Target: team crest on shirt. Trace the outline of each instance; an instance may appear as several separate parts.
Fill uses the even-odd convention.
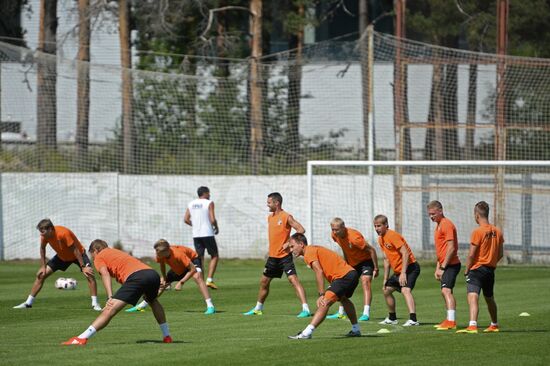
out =
[[[277,225],[281,226],[283,223],[281,219],[279,219],[277,223]]]
[[[392,249],[392,247],[390,243],[384,243],[385,247],[388,249]]]

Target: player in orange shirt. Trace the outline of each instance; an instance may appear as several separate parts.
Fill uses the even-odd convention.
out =
[[[443,330],[456,329],[456,301],[453,294],[453,289],[455,285],[457,276],[460,271],[461,264],[457,254],[458,250],[458,246],[457,231],[455,225],[444,215],[442,203],[435,200],[428,203],[427,210],[430,219],[437,224],[434,233],[434,241],[436,252],[436,266],[434,275],[436,280],[440,281],[441,291],[446,306],[447,316],[445,320],[435,326],[437,330]]]
[[[105,241],[97,239],[90,244],[89,251],[97,271],[101,276],[108,298],[106,305],[102,312],[83,333],[66,341],[62,345],[85,345],[90,337],[108,325],[113,317],[128,304],[135,305],[142,295],[150,305],[156,320],[162,332],[164,343],[172,343],[164,310],[157,297],[160,286],[160,278],[157,272],[139,260],[120,250],[109,248]],[[113,296],[111,278],[113,277],[122,285]]]
[[[165,289],[173,282],[178,281],[174,290],[179,291],[184,284],[192,277],[195,281],[206,303],[207,308],[204,314],[209,315],[215,314],[215,308],[209,293],[208,288],[201,274],[202,270],[201,259],[193,249],[184,246],[172,245],[164,239],[160,239],[153,245],[156,252],[156,261],[160,263],[161,277],[161,286],[157,298],[161,296]],[[125,311],[128,312],[134,312],[143,311],[149,304],[144,300],[139,304]],[[166,275],[166,263],[171,268]]]
[[[54,226],[50,219],[43,219],[38,223],[37,228],[39,230],[41,239],[40,248],[41,266],[36,275],[35,281],[32,287],[31,292],[26,301],[14,307],[16,309],[22,309],[31,308],[46,279],[55,272],[59,270],[64,271],[72,264],[78,265],[87,280],[92,302],[92,308],[97,311],[101,311],[101,307],[98,302],[97,295],[97,286],[90,260],[86,254],[84,249],[80,242],[74,233],[66,227],[60,226]],[[46,247],[48,243],[57,254],[46,263]]]
[[[304,233],[305,229],[294,217],[282,209],[282,205],[283,199],[280,193],[274,192],[268,195],[267,203],[270,213],[268,217],[269,251],[269,255],[260,282],[260,287],[256,306],[243,314],[247,316],[263,314],[263,305],[269,293],[270,282],[275,278],[281,278],[284,271],[289,281],[295,289],[296,293],[302,304],[302,311],[296,316],[299,318],[309,317],[311,314],[307,303],[305,291],[298,278],[296,270],[293,261],[292,254],[288,252],[288,243],[292,228],[298,233]]]
[[[372,278],[378,276],[378,262],[375,249],[367,243],[363,236],[359,231],[352,228],[346,227],[344,222],[341,218],[335,217],[330,222],[332,234],[331,233],[332,240],[336,242],[342,249],[346,262],[352,266],[359,273],[363,290],[364,298],[364,309],[359,321],[368,321],[370,318],[370,308],[372,297],[371,286]],[[344,308],[340,305],[338,313],[327,316],[327,319],[340,319],[344,318]]]
[[[296,233],[290,238],[289,247],[295,257],[303,256],[305,262],[315,273],[316,280],[319,297],[317,301],[318,308],[313,317],[310,323],[305,329],[294,336],[289,336],[290,339],[311,339],[313,331],[323,322],[332,304],[338,301],[343,305],[352,325],[352,329],[345,336],[352,337],[360,337],[361,333],[356,314],[354,305],[350,300],[358,284],[359,273],[342,258],[336,253],[322,246],[308,245],[306,237],[300,233]],[[329,282],[329,286],[325,291],[324,278]]]
[[[479,201],[474,208],[474,217],[476,222],[479,226],[471,234],[471,243],[464,274],[466,276],[470,322],[467,328],[457,331],[457,333],[478,333],[477,322],[479,310],[479,295],[482,289],[491,319],[491,325],[483,331],[486,332],[499,332],[499,327],[497,317],[497,305],[494,298],[494,291],[495,271],[497,264],[503,256],[503,248],[504,240],[501,230],[490,224],[488,219],[489,215],[489,205],[484,201]]]
[[[396,291],[401,292],[405,299],[409,312],[409,319],[402,326],[416,326],[420,325],[416,316],[415,302],[412,293],[413,288],[420,273],[420,267],[415,258],[409,246],[401,235],[394,231],[389,229],[387,216],[381,215],[377,215],[374,219],[374,226],[375,230],[379,236],[378,240],[379,244],[385,255],[384,262],[384,268],[383,291],[390,315],[378,324],[384,324],[397,325],[395,299],[392,292]],[[395,272],[390,278],[390,268]]]

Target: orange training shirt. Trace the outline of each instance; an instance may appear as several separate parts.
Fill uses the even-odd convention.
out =
[[[72,231],[65,227],[61,226],[54,226],[54,238],[46,240],[41,236],[41,244],[49,244],[52,248],[57,254],[60,259],[66,262],[72,262],[77,259],[74,254],[73,249],[73,245],[77,246],[80,253],[84,253],[85,250],[80,242],[76,236]]]
[[[400,247],[405,246],[409,255],[409,259],[408,263],[409,265],[416,262],[416,260],[409,246],[406,242],[404,238],[398,233],[390,229],[388,229],[384,236],[379,236],[378,241],[381,248],[384,252],[395,274],[400,274],[402,270],[402,257],[400,251]]]
[[[269,246],[269,257],[278,258],[282,258],[290,254],[283,250],[283,245],[289,240],[291,229],[291,227],[288,223],[288,219],[290,214],[285,211],[281,211],[277,214],[273,213],[268,216],[268,224]]]
[[[474,260],[471,269],[475,269],[481,266],[485,266],[493,268],[496,268],[499,257],[500,250],[504,243],[504,239],[501,231],[496,227],[490,224],[484,224],[473,230],[471,237],[471,244],[479,247],[476,258]]]
[[[436,252],[437,259],[440,265],[444,262],[446,256],[447,250],[447,241],[453,240],[456,247],[448,264],[448,265],[452,265],[460,263],[460,261],[457,254],[458,250],[458,246],[457,231],[455,226],[452,222],[444,216],[434,230],[434,240]]]
[[[137,271],[147,269],[153,269],[137,259],[122,251],[111,248],[105,248],[96,255],[94,261],[94,266],[98,272],[101,267],[106,267],[111,276],[115,278],[122,285],[131,274]]]
[[[341,278],[354,269],[354,268],[345,262],[345,260],[336,253],[324,247],[315,245],[309,245],[304,247],[304,261],[310,268],[313,261],[318,261],[322,269],[324,276],[330,284],[337,279]]]
[[[359,231],[352,228],[346,228],[346,234],[344,238],[340,238],[333,233],[331,234],[332,238],[342,249],[345,256],[346,261],[353,267],[363,262],[371,259],[370,253],[365,251],[366,245],[366,241],[363,236]]]
[[[168,264],[173,271],[177,274],[180,275],[186,272],[191,262],[191,260],[187,254],[187,249],[192,250],[192,249],[181,246],[177,246],[173,245],[175,246],[170,246],[170,255],[168,258],[164,258],[156,257],[156,262]]]

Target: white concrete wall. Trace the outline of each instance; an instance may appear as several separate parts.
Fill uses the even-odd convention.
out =
[[[308,236],[313,243],[331,247],[329,221],[334,216],[341,216],[349,226],[359,228],[371,242],[376,238],[371,226],[370,206],[366,188],[369,183],[367,176],[315,176],[314,181],[314,217],[313,228],[308,227],[307,181],[305,176],[132,176],[113,173],[100,174],[56,173],[2,173],[1,178],[1,199],[4,258],[39,258],[38,231],[34,228],[40,219],[48,217],[56,224],[71,228],[87,248],[92,239],[101,238],[112,244],[118,240],[137,256],[153,256],[152,245],[160,237],[175,243],[192,245],[191,229],[182,222],[187,203],[196,196],[197,187],[204,184],[210,187],[220,227],[217,239],[222,257],[261,258],[267,253],[266,195],[277,190],[284,196],[283,207],[305,226]],[[493,194],[478,192],[472,187],[472,192],[440,192],[430,194],[429,199],[439,199],[444,205],[446,214],[457,225],[460,243],[468,243],[471,230],[476,226],[472,215],[473,205],[481,199],[493,204]],[[403,195],[403,228],[402,232],[415,251],[431,245],[433,225],[426,221],[421,192],[408,192]],[[550,194],[533,196],[532,211],[532,245],[549,248],[550,227],[547,222],[550,212]],[[506,223],[504,231],[507,244],[520,245],[525,237],[522,215],[530,214],[523,212],[520,194],[508,194],[506,198]],[[374,200],[374,213],[386,214],[390,220],[390,226],[394,226],[393,176],[377,175],[375,179]],[[404,184],[410,186],[420,184],[420,176],[406,176]],[[548,181],[550,177],[538,176],[541,181]],[[491,177],[471,176],[472,180]],[[422,243],[426,237],[431,243]]]

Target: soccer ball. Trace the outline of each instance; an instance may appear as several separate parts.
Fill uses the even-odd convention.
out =
[[[72,290],[76,289],[77,285],[77,281],[75,279],[71,278],[66,278],[60,277],[62,278],[58,278],[55,282],[55,287],[58,289],[68,290]]]

